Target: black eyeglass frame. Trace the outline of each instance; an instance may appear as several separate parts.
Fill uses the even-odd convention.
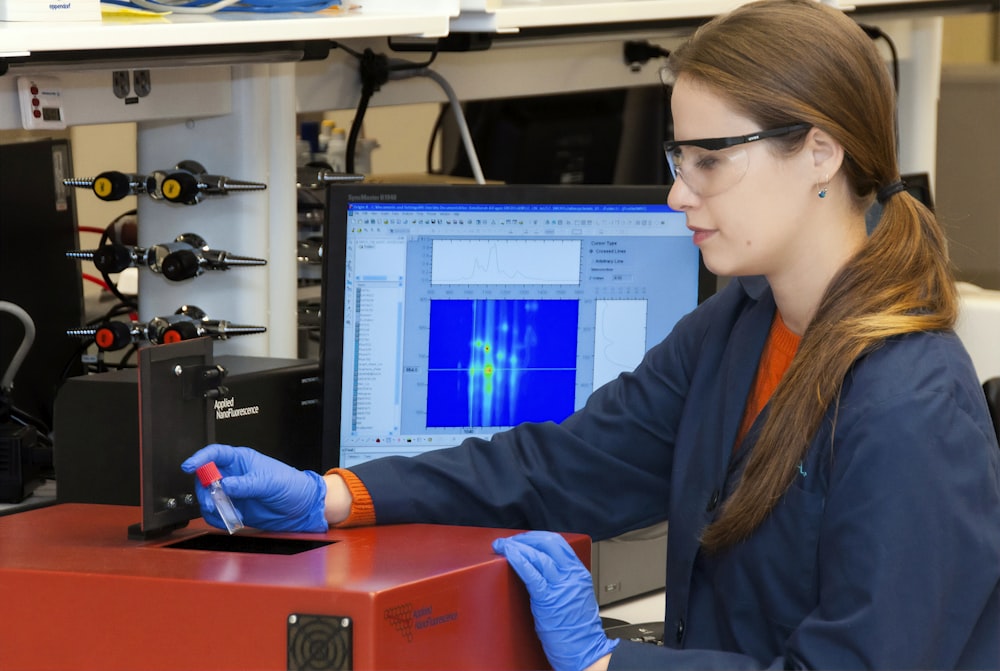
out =
[[[664,154],[669,157],[676,148],[682,146],[694,146],[711,151],[716,151],[765,139],[787,135],[795,132],[809,129],[813,125],[803,122],[740,136],[687,140],[680,141],[672,140],[663,142]]]

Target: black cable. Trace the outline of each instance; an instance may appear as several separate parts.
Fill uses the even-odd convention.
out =
[[[450,103],[446,102],[440,106],[439,112],[432,128],[429,140],[426,157],[426,168],[427,174],[435,174],[433,166],[433,155],[435,146],[438,138],[442,130],[445,117],[450,107]],[[443,159],[442,161],[442,174],[444,171]]]
[[[94,338],[90,337],[82,340],[80,345],[68,359],[63,367],[58,379],[57,388],[62,386],[69,377],[74,364],[81,359],[86,352],[95,342]],[[87,321],[85,326],[92,326],[105,323],[116,317],[129,314],[136,309],[133,304],[119,303],[110,308],[105,314]],[[87,372],[94,372],[92,367],[88,367]],[[99,367],[96,372],[100,372]]]
[[[70,372],[74,364],[81,359],[84,354],[94,342],[94,338],[84,338],[77,349],[71,356],[64,366],[59,378],[59,387],[70,377]]]
[[[20,426],[31,427],[35,429],[35,442],[31,449],[31,453],[29,457],[30,462],[39,466],[45,477],[51,477],[53,472],[53,441],[51,435],[51,430],[43,421],[7,402],[9,400],[3,397],[0,401],[0,420],[12,422]]]
[[[129,305],[134,309],[138,308],[137,303],[130,298],[121,293],[117,287],[117,283],[112,280],[109,273],[103,269],[99,269],[100,273],[108,288],[122,303]],[[110,239],[111,233],[114,229],[117,223],[127,216],[131,216],[136,214],[136,210],[131,210],[117,217],[106,227],[101,235],[98,246],[102,247],[106,245]]]
[[[427,67],[433,64],[437,57],[438,53],[438,48],[436,45],[430,53],[427,60],[422,63],[395,60],[393,65],[390,66],[390,69],[395,71],[411,69],[419,69]],[[392,39],[388,37],[388,43],[391,49],[393,48],[392,43]]]
[[[354,172],[356,146],[368,105],[372,97],[389,78],[388,58],[382,54],[377,54],[367,47],[359,57],[359,72],[361,80],[361,96],[355,116],[352,122],[347,141],[345,163],[345,172],[349,174]]]
[[[355,165],[355,155],[358,138],[372,93],[367,92],[363,90],[348,136],[345,151],[345,171],[348,175],[354,173]]]
[[[127,368],[131,368],[136,367],[133,365],[129,365],[128,362],[137,352],[139,348],[139,343],[134,343],[120,360],[117,366],[118,371]]]
[[[36,417],[12,404],[10,407],[10,419],[24,426],[33,426],[41,438],[43,436],[47,438],[50,432],[50,428],[46,425],[44,421]]]
[[[85,326],[92,326],[106,323],[117,317],[130,314],[136,309],[134,305],[127,303],[117,303],[102,315],[87,321]],[[59,387],[69,378],[74,363],[82,358],[88,349],[95,344],[95,339],[91,337],[82,340],[80,345],[70,357],[64,366],[59,378]],[[89,366],[88,372],[105,372],[106,368],[103,364],[103,357],[96,365]],[[124,364],[134,352],[130,350],[118,365],[119,369],[125,368]],[[137,348],[137,344],[132,347]]]
[[[894,42],[890,36],[879,27],[865,24],[858,24],[862,29],[872,40],[881,39],[886,43],[890,51],[893,82],[893,87],[896,99],[894,107],[895,115],[895,131],[897,152],[900,145],[899,130],[899,105],[898,107],[899,93],[900,67],[898,53]]]
[[[330,43],[332,48],[338,48],[343,50],[353,57],[360,59],[361,55],[360,53],[341,43],[334,41]]]
[[[108,368],[105,362],[105,352],[102,348],[98,348],[96,359],[94,366],[94,372],[99,373],[107,372]]]
[[[338,42],[332,42],[333,47],[342,49],[359,61],[359,74],[361,81],[361,96],[348,135],[345,151],[345,173],[355,173],[355,157],[357,144],[366,112],[372,97],[389,79],[389,72],[425,68],[435,61],[438,52],[436,47],[429,56],[426,62],[420,63],[404,61],[395,61],[391,66],[386,55],[376,53],[368,47],[360,53]]]
[[[891,62],[893,77],[893,85],[898,99],[899,89],[900,69],[898,53],[894,42],[888,34],[879,27],[865,24],[859,24],[863,31],[873,40],[880,39],[886,43],[891,53]]]

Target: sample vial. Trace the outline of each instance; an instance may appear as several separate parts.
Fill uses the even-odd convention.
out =
[[[207,463],[196,469],[196,473],[202,485],[208,489],[216,509],[230,534],[234,533],[244,526],[230,498],[222,488],[220,482],[222,477],[214,461]]]

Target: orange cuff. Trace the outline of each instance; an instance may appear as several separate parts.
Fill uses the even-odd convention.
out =
[[[346,519],[333,526],[337,528],[360,526],[370,526],[376,523],[374,506],[370,494],[360,478],[347,469],[333,468],[326,472],[327,475],[335,474],[340,476],[346,484],[352,496],[352,503],[350,513]]]

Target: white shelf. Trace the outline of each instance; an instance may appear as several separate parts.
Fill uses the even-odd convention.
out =
[[[531,28],[657,20],[703,18],[726,12],[746,2],[746,0],[489,0],[462,0],[460,15],[451,22],[451,30],[458,32],[516,32],[521,29]]]
[[[461,0],[461,14],[451,21],[451,32],[516,33],[522,29],[567,26],[610,24],[650,21],[705,19],[727,12],[749,1],[745,0]],[[952,7],[944,8],[939,0],[821,0],[848,13],[857,10],[872,10],[913,13],[921,3],[927,5],[928,10],[937,14],[958,13],[969,10],[969,6],[983,3],[955,1]]]
[[[522,29],[707,18],[744,4],[746,0],[359,0],[343,0],[351,8],[331,14],[263,14],[227,12],[207,16],[178,14],[138,19],[108,19],[91,22],[0,22],[0,58],[56,51],[83,51],[258,43],[399,36],[439,37],[455,32],[516,33]],[[896,4],[911,10],[921,0],[840,0],[839,5],[846,10],[876,7],[890,9]],[[929,6],[941,6],[933,0],[924,0]],[[966,3],[956,1],[957,12]]]
[[[452,32],[476,32],[515,33],[523,29],[552,27],[609,24],[649,21],[705,19],[730,11],[749,0],[460,0],[461,14],[450,22]],[[933,0],[822,0],[846,11],[876,8],[894,12],[896,5],[903,10],[912,10],[915,5],[926,4],[941,12],[940,3]],[[954,2],[954,11],[962,11],[963,2]]]
[[[259,14],[239,12],[225,12],[209,15],[173,14],[163,17],[124,19],[106,19],[102,21],[30,22],[0,22],[0,56],[12,56],[37,52],[221,45],[309,40],[338,39],[412,35],[427,37],[439,37],[448,34],[450,17],[458,13],[458,0],[405,3],[368,1],[358,8],[330,14]]]

